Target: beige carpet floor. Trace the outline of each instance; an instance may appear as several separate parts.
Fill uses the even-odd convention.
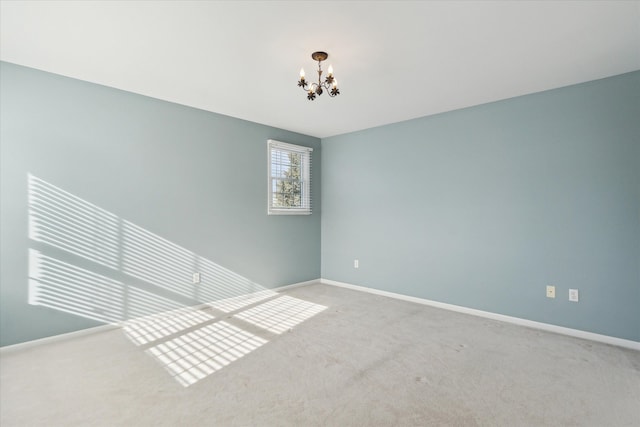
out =
[[[121,328],[19,350],[0,351],[0,426],[588,426],[640,426],[640,352],[578,339],[317,283],[278,294],[268,293],[252,300],[242,299],[195,311],[188,310],[130,322]]]

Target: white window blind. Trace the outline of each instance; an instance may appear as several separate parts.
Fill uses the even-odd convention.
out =
[[[312,148],[282,142],[274,140],[268,140],[268,214],[301,214],[306,215],[311,214],[311,158]]]

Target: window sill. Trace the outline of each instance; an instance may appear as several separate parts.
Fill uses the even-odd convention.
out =
[[[268,215],[311,215],[312,213],[311,211],[307,210],[295,210],[291,209],[283,210],[275,210],[273,209],[268,211]]]

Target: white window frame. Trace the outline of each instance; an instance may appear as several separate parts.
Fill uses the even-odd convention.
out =
[[[309,215],[312,213],[311,200],[311,158],[312,148],[269,139],[267,156],[268,166],[268,215]],[[302,154],[301,166],[301,178],[300,180],[302,193],[301,196],[301,207],[273,207],[273,180],[277,179],[272,176],[272,150],[286,151],[298,154]]]

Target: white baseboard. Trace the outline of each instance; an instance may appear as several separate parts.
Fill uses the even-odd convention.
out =
[[[640,342],[613,337],[555,325],[510,316],[459,306],[391,292],[379,290],[322,278],[320,283],[378,295],[402,300],[444,309],[457,312],[481,317],[532,328],[589,340],[640,351]]]
[[[6,346],[0,347],[0,355],[48,344],[53,343],[98,333],[120,328],[124,322],[109,324],[89,328],[42,338]],[[312,284],[320,283],[320,279],[305,281],[273,288],[265,288],[246,295],[248,296],[266,291],[272,291],[275,293]],[[184,307],[177,310],[200,309],[209,307],[208,303],[204,303],[191,306]],[[163,313],[157,313],[153,315],[158,315]],[[167,313],[176,310],[169,310]]]
[[[320,278],[317,279],[295,283],[294,284],[286,285],[271,289],[277,292],[281,292],[287,290],[299,287],[307,286],[309,285],[322,283]]]
[[[24,342],[6,346],[0,347],[0,355],[23,350],[48,344],[67,340],[117,329],[121,327],[119,324],[107,324],[66,333],[51,336]]]
[[[320,283],[411,302],[490,319],[565,335],[640,351],[640,342],[618,338],[560,326],[469,308],[381,290],[366,287],[322,278],[282,286],[274,288],[267,288],[253,293],[257,293],[269,290],[276,292],[280,292],[299,287]],[[121,324],[108,324],[81,330],[6,346],[0,348],[0,355],[51,343],[120,328]],[[192,307],[184,307],[195,309],[206,308],[208,304],[199,304]]]

